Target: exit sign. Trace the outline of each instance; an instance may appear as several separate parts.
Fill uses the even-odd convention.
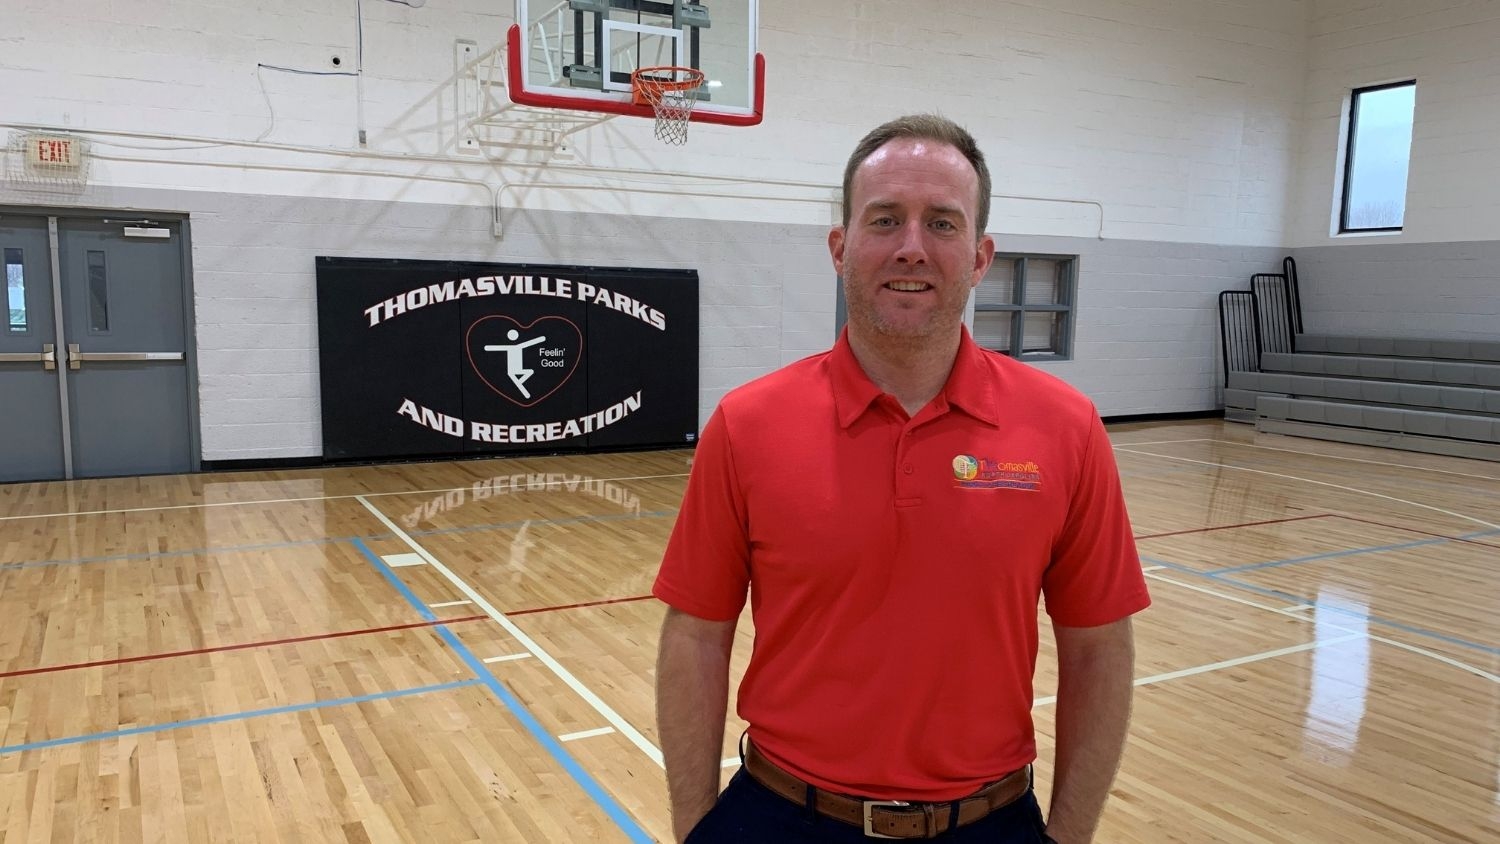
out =
[[[30,165],[58,169],[77,169],[81,166],[83,158],[79,139],[63,136],[32,135],[26,139],[26,150],[27,160]]]

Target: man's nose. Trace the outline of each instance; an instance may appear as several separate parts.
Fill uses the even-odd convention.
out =
[[[898,263],[915,264],[924,264],[926,260],[925,247],[925,228],[920,220],[912,220],[903,225],[900,235],[900,242],[894,258]]]

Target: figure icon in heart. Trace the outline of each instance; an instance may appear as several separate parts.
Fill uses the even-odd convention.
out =
[[[493,391],[522,407],[531,407],[555,392],[567,382],[576,369],[582,353],[582,334],[575,324],[565,318],[554,316],[543,317],[525,325],[508,316],[492,315],[477,320],[469,327],[466,339],[468,357],[475,372]]]
[[[506,356],[506,370],[509,377],[524,397],[530,399],[531,395],[525,388],[524,384],[536,371],[524,368],[524,358],[523,353],[526,348],[545,342],[545,336],[536,337],[521,343],[515,343],[519,337],[519,331],[512,329],[505,336],[513,343],[508,345],[484,345],[483,350],[487,352],[504,352]]]

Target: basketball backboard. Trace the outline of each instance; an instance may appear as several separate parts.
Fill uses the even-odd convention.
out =
[[[653,117],[652,107],[633,102],[630,73],[641,67],[674,65],[697,68],[706,76],[690,120],[697,122],[749,126],[762,121],[764,59],[756,52],[757,0],[517,0],[517,21],[507,36],[507,94],[515,104],[547,108]]]

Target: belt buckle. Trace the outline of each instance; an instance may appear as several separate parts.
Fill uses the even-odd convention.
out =
[[[899,836],[887,835],[874,831],[872,812],[875,808],[887,807],[894,808],[909,808],[912,804],[905,801],[883,800],[868,800],[862,801],[863,811],[863,824],[864,834],[868,837],[883,839],[899,839]]]

